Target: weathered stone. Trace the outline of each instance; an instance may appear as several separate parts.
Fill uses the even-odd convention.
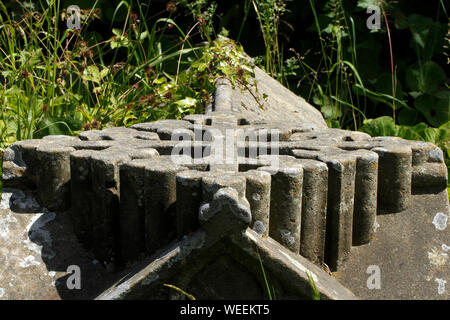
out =
[[[271,177],[269,173],[258,170],[250,170],[246,172],[246,197],[249,202],[252,215],[252,222],[251,226],[254,231],[263,236],[268,236],[269,233],[270,219],[271,184]]]
[[[377,199],[378,177],[378,156],[375,152],[363,150],[357,150],[357,158],[355,184],[355,194],[353,218],[353,222],[352,241],[353,245],[361,245],[370,241],[373,233],[373,227],[375,222],[377,211]]]
[[[450,234],[449,224],[439,224],[439,230],[433,223],[434,217],[450,217],[447,189],[442,191],[429,193],[417,193],[413,194],[410,207],[406,210],[395,214],[381,214],[377,216],[373,237],[369,243],[352,248],[352,252],[348,260],[333,276],[358,296],[364,299],[389,300],[450,300],[450,292],[448,288],[450,269],[450,264],[448,259]],[[447,284],[442,285],[445,280]]]
[[[21,141],[15,143],[5,150],[3,161],[2,179],[4,187],[20,187],[24,188],[31,187],[36,187],[36,174],[39,170],[37,161],[36,152],[37,147],[45,144],[43,140],[27,140]]]
[[[266,297],[264,281],[260,271],[261,263],[273,279],[274,290],[280,298],[310,298],[312,293],[309,276],[313,278],[322,298],[333,299],[352,299],[353,295],[321,269],[327,265],[334,271],[352,263],[351,245],[365,246],[376,239],[376,212],[401,214],[411,206],[414,193],[439,192],[445,188],[448,178],[442,151],[432,144],[391,137],[372,138],[364,133],[327,128],[320,112],[256,69],[259,88],[251,93],[238,87],[234,88],[228,79],[219,79],[212,104],[208,106],[205,114],[187,116],[182,120],[164,120],[134,125],[130,128],[112,128],[83,132],[77,137],[50,136],[43,139],[17,142],[4,151],[3,175],[4,185],[36,190],[40,205],[24,205],[24,197],[9,198],[8,208],[37,211],[41,205],[59,211],[69,208],[74,232],[81,243],[118,280],[123,278],[121,270],[129,276],[102,294],[99,298],[167,298],[180,296],[160,287],[168,281],[190,288],[201,298],[230,298],[234,293],[238,296]],[[220,270],[227,270],[249,286],[226,284]],[[15,216],[9,212],[3,223],[9,224]],[[268,98],[257,102],[254,97],[266,94]],[[216,277],[218,284],[209,284]]]
[[[374,152],[378,153],[379,157],[378,195],[378,205],[388,212],[398,212],[408,208],[411,195],[412,158],[412,152],[410,148],[405,146],[396,145],[386,148],[380,148],[380,147],[372,149]]]
[[[326,242],[325,261],[332,270],[336,270],[345,260],[350,252],[352,244],[353,212],[355,188],[356,157],[352,155],[341,154],[341,155],[332,156],[328,155],[319,157],[319,159],[327,163],[329,175],[328,180],[328,195],[327,218]]]
[[[133,261],[138,260],[141,254],[145,252],[145,166],[145,162],[141,161],[132,161],[124,164],[120,168],[120,181],[121,185],[119,223],[119,230],[120,253],[122,261]]]
[[[146,250],[150,254],[161,248],[164,244],[167,244],[176,237],[175,230],[174,230],[176,210],[174,206],[176,199],[176,173],[187,169],[186,167],[176,166],[168,160],[164,161],[165,157],[160,157],[157,162],[150,162],[146,165],[144,186],[145,192],[145,218],[146,240]]]
[[[179,120],[161,120],[150,123],[144,123],[133,125],[132,128],[141,131],[148,132],[152,132],[156,133],[160,140],[173,140],[173,135],[177,133],[180,134],[188,132],[190,133],[193,128],[192,124],[187,121]]]
[[[300,254],[321,266],[324,262],[326,225],[326,220],[328,200],[328,169],[325,163],[312,160],[299,159],[298,161],[303,167],[303,193],[302,200]]]
[[[93,192],[90,216],[92,227],[93,237],[92,250],[98,259],[107,265],[116,263],[117,259],[117,249],[119,245],[117,241],[117,236],[120,226],[118,225],[119,219],[120,195],[119,165],[131,159],[126,155],[112,154],[97,152],[93,152],[90,158],[91,164],[92,190]]]
[[[412,177],[412,187],[417,189],[426,188],[436,188],[443,189],[447,186],[448,180],[448,170],[445,163],[432,162],[417,166],[413,166]]]
[[[303,167],[297,163],[292,165],[284,166],[274,172],[274,169],[270,167],[264,168],[270,173],[272,173],[271,194],[270,223],[269,235],[287,247],[294,252],[299,252],[300,248],[301,214],[302,197],[303,175]]]
[[[230,187],[218,189],[213,198],[210,202],[203,203],[199,209],[199,221],[201,225],[206,231],[206,239],[210,242],[214,242],[222,238],[230,233],[243,230],[250,224],[251,220],[250,206],[245,197],[241,197],[235,189]]]
[[[71,173],[71,210],[70,210],[73,222],[75,232],[81,243],[87,247],[93,242],[93,224],[91,215],[93,198],[92,170],[90,163],[90,157],[93,151],[87,150],[82,150],[71,153],[70,157]]]
[[[180,239],[185,235],[195,231],[199,228],[198,215],[198,208],[200,207],[202,200],[202,175],[197,171],[191,170],[193,171],[184,171],[177,174],[176,179],[176,197],[177,201],[176,212],[176,218],[177,238]]]
[[[50,210],[67,210],[70,206],[70,190],[69,186],[70,182],[70,154],[76,150],[72,147],[56,146],[48,145],[41,146],[36,149],[36,157],[40,164],[40,170],[46,174],[36,175],[36,181],[39,198],[41,204]]]
[[[223,172],[219,171],[217,175],[210,174],[203,176],[202,180],[203,200],[207,202],[211,201],[214,196],[220,189],[228,187],[235,189],[238,193],[241,198],[245,197],[246,183],[245,176],[241,175],[231,172]]]

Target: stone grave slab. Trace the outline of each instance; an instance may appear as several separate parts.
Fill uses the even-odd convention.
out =
[[[204,114],[190,115],[181,120],[164,120],[134,125],[130,128],[112,128],[82,132],[78,137],[48,136],[43,139],[16,142],[4,152],[3,181],[5,188],[0,211],[0,246],[2,263],[0,269],[0,298],[44,299],[69,298],[128,299],[179,299],[186,298],[163,284],[175,285],[201,299],[268,299],[262,270],[268,275],[274,295],[279,299],[307,299],[312,297],[311,278],[323,299],[388,298],[447,299],[449,231],[447,227],[449,208],[445,190],[448,178],[442,151],[433,144],[390,137],[372,137],[363,133],[327,128],[320,112],[256,68],[259,90],[250,95],[235,87],[226,79],[219,79],[213,101]],[[368,289],[367,263],[380,267],[382,289]],[[81,269],[83,289],[69,290],[67,268],[74,265]],[[268,95],[263,109],[252,100],[254,94]]]

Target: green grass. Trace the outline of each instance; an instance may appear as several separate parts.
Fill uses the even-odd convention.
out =
[[[59,6],[60,1],[52,0],[48,6],[41,0],[34,10],[17,1],[22,7],[19,17],[12,18],[4,6],[0,5],[3,14],[0,17],[0,68],[3,79],[0,85],[0,149],[17,140],[28,139],[51,134],[64,134],[73,135],[85,129],[97,129],[108,126],[128,125],[132,123],[165,118],[176,118],[189,111],[178,107],[174,102],[171,84],[161,83],[161,78],[175,78],[178,74],[169,75],[167,68],[175,66],[175,72],[180,72],[189,64],[188,57],[194,57],[199,48],[193,48],[189,38],[173,20],[169,18],[160,18],[147,23],[146,19],[137,20],[135,11],[143,15],[143,9],[138,1],[122,2],[127,4],[126,18],[121,27],[111,29],[110,38],[99,41],[88,25],[99,18],[95,6],[82,16],[82,26],[79,32],[56,27],[61,19],[63,24],[64,11]],[[179,33],[179,39],[166,38],[165,33],[169,25]]]
[[[170,288],[180,293],[185,296],[190,300],[196,300],[196,298],[192,295],[188,293],[182,289],[174,285],[168,284],[163,284],[163,286]]]
[[[169,118],[180,118],[189,114],[201,112],[215,89],[215,80],[222,75],[249,88],[253,85],[250,80],[253,71],[246,59],[241,47],[223,40],[209,41],[206,47],[194,47],[190,40],[196,34],[205,34],[205,26],[197,22],[185,32],[170,16],[147,18],[148,14],[138,1],[121,1],[115,10],[110,24],[114,27],[106,39],[99,39],[89,26],[102,16],[94,2],[92,8],[83,12],[81,30],[77,31],[55,27],[60,19],[65,24],[65,11],[60,9],[59,0],[52,0],[47,6],[44,0],[34,9],[24,6],[20,0],[16,2],[21,6],[14,18],[9,15],[5,7],[0,5],[0,57],[0,68],[3,79],[0,85],[0,151],[17,140],[37,138],[50,134],[75,135],[81,131],[116,126],[127,126],[137,123]],[[116,13],[125,9],[125,17],[119,28],[115,22]]]
[[[275,300],[275,291],[271,289],[269,284],[269,280],[266,274],[265,269],[263,265],[259,252],[257,248],[257,254],[260,265],[261,270],[266,288],[266,292],[269,299],[270,300]]]
[[[313,292],[312,296],[312,300],[320,300],[320,294],[316,286],[313,278],[310,272],[308,271],[307,270],[307,275],[310,286]]]
[[[3,185],[2,180],[2,168],[3,160],[1,156],[0,159],[0,198],[1,200],[2,190]]]

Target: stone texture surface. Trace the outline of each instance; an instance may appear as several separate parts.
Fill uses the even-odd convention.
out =
[[[448,196],[446,190],[436,193],[418,193],[413,195],[410,208],[397,214],[381,214],[377,216],[377,229],[371,242],[361,246],[353,247],[350,257],[341,270],[333,274],[337,279],[360,297],[366,299],[437,299],[448,300],[450,296],[450,269],[449,256],[450,227],[449,222],[445,223],[445,217],[450,217],[450,211],[447,202]],[[368,289],[367,281],[371,274],[366,271],[372,265],[378,266],[380,271],[380,289]]]
[[[0,300],[14,300],[31,299],[36,300],[49,299],[92,299],[101,291],[108,287],[116,277],[112,274],[108,273],[98,260],[79,243],[73,231],[72,222],[68,212],[51,212],[39,205],[35,194],[12,189],[3,189],[0,207]],[[67,281],[71,274],[66,271],[72,264],[80,267],[82,280],[80,290],[68,290]]]
[[[256,104],[253,96],[247,91],[236,88],[232,90],[231,99],[231,104],[235,113],[240,115],[241,119],[253,119],[254,122],[263,124],[272,123],[273,128],[284,128],[287,120],[293,123],[297,127],[302,127],[305,129],[313,127],[320,129],[327,129],[326,124],[319,110],[312,107],[302,98],[298,96],[286,88],[282,86],[275,80],[267,76],[264,71],[257,67],[255,69],[255,78],[258,82],[258,90],[260,97],[267,93],[267,100],[263,103],[266,109],[262,109]]]

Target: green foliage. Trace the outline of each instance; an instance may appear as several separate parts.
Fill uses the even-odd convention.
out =
[[[286,60],[282,67],[289,80],[298,79],[298,87],[305,97],[321,110],[329,126],[350,129],[357,129],[362,126],[367,115],[376,116],[391,114],[396,124],[413,126],[423,121],[434,128],[443,125],[449,118],[448,112],[450,102],[446,71],[440,62],[445,55],[449,45],[448,28],[442,21],[442,10],[446,16],[445,7],[438,4],[436,16],[432,17],[412,11],[407,5],[401,3],[375,0],[359,0],[356,4],[346,0],[327,0],[323,6],[318,6],[318,0],[309,0],[309,7],[313,21],[307,32],[315,32],[317,43],[311,43],[302,53],[292,48],[294,56]],[[368,16],[365,10],[374,6],[381,8],[381,29],[368,30],[365,23]],[[399,34],[409,39],[409,49],[402,48],[397,45]],[[400,58],[399,50],[410,53]],[[383,55],[386,61],[379,61]],[[297,7],[307,8],[306,4]]]
[[[266,72],[280,80],[284,78],[283,71],[284,71],[283,67],[282,48],[280,48],[279,39],[279,27],[282,17],[286,12],[286,7],[288,0],[251,0],[254,9],[258,19],[266,50],[265,55],[261,59],[264,65]]]
[[[2,171],[3,155],[1,151],[0,153],[0,200],[1,202],[2,190],[2,178],[1,180],[2,175]]]
[[[120,1],[111,17],[114,24],[118,13],[125,8],[127,12],[121,28],[112,28],[109,39],[100,42],[97,35],[89,31],[89,24],[101,17],[101,11],[93,8],[82,11],[82,27],[80,31],[67,30],[63,32],[56,27],[51,17],[66,19],[65,11],[59,9],[59,1],[53,0],[47,8],[42,2],[42,10],[22,8],[20,12],[28,18],[15,21],[8,16],[5,20],[1,15],[0,43],[4,49],[0,51],[0,67],[3,80],[0,89],[0,148],[4,148],[16,140],[37,138],[50,134],[74,135],[83,130],[100,129],[104,127],[128,125],[135,123],[167,118],[180,118],[188,114],[201,112],[215,89],[215,81],[220,77],[227,77],[234,83],[249,90],[256,86],[252,83],[253,67],[247,59],[242,48],[231,41],[223,38],[208,42],[207,47],[193,47],[187,34],[170,18],[158,18],[151,23],[132,10],[143,14],[143,9],[139,3]],[[185,5],[198,13],[206,2],[199,1]],[[165,37],[164,32],[170,28],[177,32],[181,41]],[[202,32],[208,32],[203,23],[198,23]],[[37,34],[48,34],[43,41]]]
[[[144,121],[167,117],[180,117],[179,108],[160,109],[164,104],[172,100],[168,87],[154,81],[166,75],[165,67],[172,61],[179,65],[186,61],[186,57],[201,49],[193,48],[187,40],[176,43],[166,40],[163,33],[169,25],[178,31],[182,37],[187,38],[173,20],[166,18],[161,18],[148,25],[146,19],[140,20],[138,14],[131,10],[135,9],[142,14],[142,6],[138,3],[121,1],[116,10],[124,3],[127,10],[122,28],[113,28],[111,38],[99,42],[97,33],[90,31],[89,24],[100,18],[101,12],[96,7],[82,11],[82,25],[81,30],[60,29],[57,22],[58,18],[64,23],[67,18],[65,11],[60,9],[60,1],[54,0],[47,5],[43,0],[33,7],[20,7],[13,12],[17,19],[13,19],[5,9],[0,17],[0,66],[2,82],[0,88],[0,149],[5,147],[16,140],[40,137],[49,134],[75,134],[81,130],[96,129],[106,126],[129,124],[137,119],[136,114],[140,112],[139,120]],[[149,106],[147,98],[158,89],[163,89],[158,95],[160,104],[156,107]],[[131,112],[130,107],[139,105],[138,109]],[[186,43],[188,48],[179,48]]]
[[[400,125],[396,125],[393,119],[387,116],[383,116],[375,119],[369,119],[364,121],[364,125],[360,128],[360,131],[370,134],[372,136],[395,136],[410,140],[418,140],[432,143],[444,150],[444,157],[448,168],[450,168],[450,121],[448,121],[439,127],[437,128],[430,127],[426,124],[422,122],[412,126]]]
[[[233,41],[221,37],[216,40],[211,42],[203,49],[199,58],[190,62],[189,68],[174,77],[167,74],[157,78],[153,81],[154,88],[152,92],[146,95],[142,95],[138,100],[129,104],[130,109],[129,118],[136,122],[146,121],[145,115],[148,104],[142,102],[150,102],[153,108],[170,113],[167,117],[178,118],[189,114],[202,112],[204,108],[210,101],[211,97],[215,90],[215,83],[219,78],[224,77],[230,79],[233,85],[238,85],[248,90],[257,88],[253,80],[254,73],[252,65],[245,54],[241,46],[236,45]],[[258,97],[254,98],[262,104]]]
[[[296,90],[321,111],[330,127],[357,129],[435,142],[445,150],[448,145],[444,143],[448,126],[450,99],[447,70],[449,41],[448,16],[442,1],[437,1],[433,15],[400,2],[373,0],[337,0],[296,2],[288,0],[248,0],[228,5],[209,0],[169,1],[164,4],[163,16],[153,14],[154,3],[112,0],[80,1],[51,0],[30,2],[17,1],[0,4],[0,149],[19,139],[38,138],[48,134],[76,134],[80,131],[167,118],[179,118],[190,113],[201,112],[215,90],[214,83],[220,77],[229,77],[233,83],[248,90],[257,86],[252,82],[253,66],[246,59],[241,47],[216,35],[233,33],[233,16],[242,14],[242,21],[235,29],[237,39],[255,38],[262,45],[255,54],[255,62],[287,86],[298,83]],[[65,7],[77,3],[82,9],[81,15],[82,29],[77,31],[65,29],[66,16]],[[380,30],[368,30],[365,21],[368,17],[365,9],[374,5],[380,6],[382,25]],[[302,31],[305,46],[288,49],[291,44],[286,29],[296,37]],[[180,25],[175,21],[183,11],[192,19]],[[296,20],[305,20],[309,28],[293,30]],[[252,26],[259,26],[260,32],[257,37],[244,33]],[[101,32],[93,26],[104,21],[110,28]],[[390,114],[391,120],[366,120]],[[208,40],[199,47],[192,44],[203,40]],[[283,58],[287,52],[294,53],[287,59]],[[254,96],[262,108],[264,103]]]
[[[430,124],[437,127],[445,123],[449,118],[449,111],[450,91],[440,91],[434,95],[424,94],[417,97],[414,102],[414,105],[417,111],[421,112],[428,122]]]
[[[448,144],[450,140],[450,122],[448,121],[439,128],[433,128],[422,122],[413,126],[396,125],[392,118],[388,116],[385,116],[374,119],[368,119],[364,121],[364,125],[360,129],[360,131],[370,134],[372,136],[395,136],[410,140],[419,140],[433,143],[441,147],[443,150],[448,149]]]
[[[201,0],[193,0],[195,1],[187,0],[181,0],[180,4],[188,9],[192,15],[194,19],[200,26],[200,30],[202,37],[206,39],[210,42],[212,41],[212,37],[216,34],[213,26],[213,19],[216,13],[217,8],[217,4],[215,1]]]
[[[364,85],[357,70],[357,60],[355,40],[355,29],[354,20],[346,12],[342,2],[338,0],[327,1],[322,13],[319,13],[314,0],[310,0],[309,3],[314,21],[310,29],[317,33],[319,43],[318,54],[321,58],[316,66],[310,65],[302,55],[293,50],[303,74],[298,85],[306,80],[310,89],[308,99],[320,108],[329,126],[334,127],[341,127],[352,121],[355,128],[359,127],[364,115],[360,107],[360,97],[353,92],[356,85],[364,89]]]

